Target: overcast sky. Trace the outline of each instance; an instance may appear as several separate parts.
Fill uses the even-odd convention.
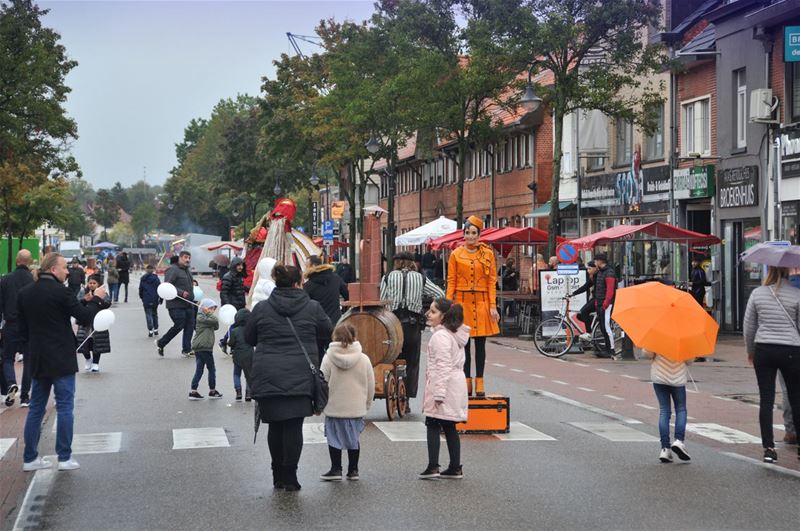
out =
[[[209,116],[214,105],[221,99],[242,93],[259,94],[261,76],[273,74],[272,60],[290,51],[286,32],[310,36],[320,20],[330,17],[362,21],[373,12],[373,1],[318,0],[314,1],[141,1],[81,1],[51,0],[38,2],[41,7],[51,9],[43,23],[60,33],[69,56],[80,63],[66,79],[72,90],[66,106],[68,113],[77,120],[79,136],[72,149],[87,179],[95,188],[110,187],[116,180],[127,186],[146,176],[148,183],[163,184],[175,162],[174,144],[182,140],[183,130],[192,118]],[[313,44],[300,43],[304,52],[312,53]]]

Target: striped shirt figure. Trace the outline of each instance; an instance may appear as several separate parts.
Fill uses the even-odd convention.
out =
[[[382,278],[380,295],[382,300],[387,300],[391,301],[390,309],[401,322],[404,338],[400,359],[406,360],[406,389],[408,398],[415,398],[417,393],[419,374],[419,363],[422,331],[425,327],[426,321],[423,313],[428,309],[423,307],[423,295],[435,299],[444,296],[444,292],[432,282],[427,280],[422,274],[416,271],[413,256],[409,253],[399,253],[394,260],[394,270]],[[405,411],[410,413],[410,404]]]

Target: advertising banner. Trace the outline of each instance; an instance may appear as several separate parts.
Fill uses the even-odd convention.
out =
[[[563,297],[570,293],[574,292],[586,282],[587,274],[586,269],[580,269],[577,275],[558,275],[557,271],[549,270],[542,270],[538,271],[539,276],[540,296],[540,316],[542,320],[557,316],[558,312],[563,310],[564,304]],[[571,310],[576,312],[587,302],[586,293],[583,293],[577,296],[571,298]]]
[[[733,168],[721,170],[718,177],[718,187],[719,191],[718,204],[719,208],[732,208],[757,206],[759,203],[759,190],[758,167],[754,165],[738,168]]]

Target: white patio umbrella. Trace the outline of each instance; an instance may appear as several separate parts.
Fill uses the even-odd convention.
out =
[[[457,229],[457,224],[455,220],[451,220],[443,216],[437,219],[410,231],[395,238],[395,244],[398,246],[421,245],[429,241],[453,232]]]

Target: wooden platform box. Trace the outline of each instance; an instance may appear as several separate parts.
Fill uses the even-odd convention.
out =
[[[508,396],[494,395],[487,395],[484,397],[470,397],[469,402],[468,419],[466,423],[460,423],[455,426],[460,433],[475,434],[509,433],[510,424],[510,400]]]

